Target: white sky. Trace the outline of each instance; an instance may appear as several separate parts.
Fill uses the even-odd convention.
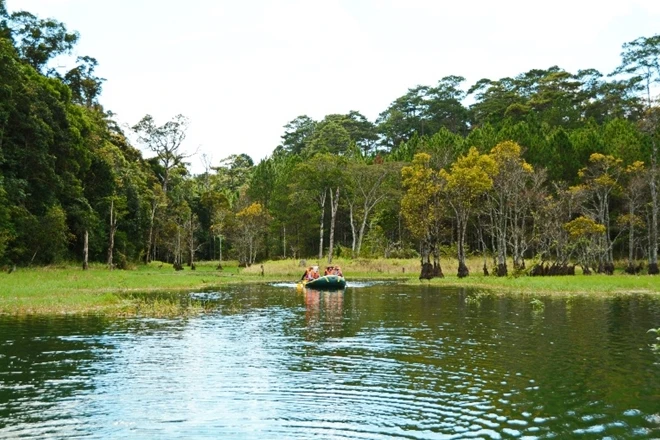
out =
[[[185,149],[200,152],[190,160],[193,173],[202,172],[201,152],[210,157],[214,165],[230,154],[248,153],[256,162],[272,153],[279,143],[284,125],[303,113],[319,121],[327,114],[357,110],[373,121],[393,101],[415,85],[432,85],[448,74],[465,76],[465,90],[481,78],[497,79],[555,65],[572,72],[593,67],[607,74],[619,64],[621,45],[641,36],[649,37],[660,32],[660,0],[555,0],[547,3],[528,0],[317,0],[112,0],[6,0],[9,11],[26,10],[42,18],[53,17],[81,35],[75,55],[89,55],[98,59],[97,75],[106,79],[100,102],[115,114],[119,123],[132,125],[149,113],[162,125],[180,112],[191,120]]]

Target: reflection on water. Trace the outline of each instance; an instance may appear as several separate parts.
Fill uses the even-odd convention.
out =
[[[592,299],[577,296],[532,302],[529,296],[500,297],[483,292],[422,286],[376,285],[337,293],[259,285],[185,296],[215,303],[215,312],[193,319],[14,318],[0,317],[0,438],[330,438],[367,439],[396,438],[416,439],[507,438],[660,438],[660,355],[649,348],[654,338],[646,330],[660,326],[660,300],[645,295]]]
[[[343,328],[343,308],[344,290],[324,290],[324,291],[306,288],[302,292],[304,296],[306,311],[305,317],[310,336],[316,333],[319,337],[326,335],[340,336]]]

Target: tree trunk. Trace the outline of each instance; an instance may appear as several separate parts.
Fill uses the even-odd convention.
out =
[[[114,199],[111,200],[110,213],[109,242],[107,258],[107,265],[110,270],[114,269],[113,268],[113,262],[114,242],[116,230],[116,218],[114,214]]]
[[[492,209],[489,213],[489,215],[491,226],[491,232],[490,236],[491,240],[491,247],[493,251],[492,256],[493,262],[493,266],[496,267],[498,263],[497,258],[497,253],[496,251],[498,247],[497,244],[497,238],[496,240],[497,234],[494,233],[494,232],[496,228],[495,225],[495,220],[493,216]]]
[[[357,243],[357,236],[355,224],[354,213],[354,203],[349,202],[349,217],[351,229],[352,237],[352,245],[351,249],[353,257],[357,257],[359,253],[356,253]]]
[[[433,276],[435,277],[444,278],[444,276],[440,263],[440,258],[438,245],[439,244],[435,243],[432,246],[432,252],[434,261],[433,262]]]
[[[481,249],[483,261],[483,270],[484,276],[489,276],[489,273],[487,264],[486,249],[486,245],[485,241],[483,237],[483,231],[480,225],[477,229],[480,245],[481,243]]]
[[[220,235],[218,235],[219,245],[219,257],[217,269],[220,270],[222,270],[222,236]]]
[[[190,220],[190,224],[189,247],[189,261],[191,269],[195,270],[194,254],[195,250],[194,233],[194,226],[193,217],[191,213]]]
[[[372,209],[365,204],[364,209],[364,213],[358,236],[357,251],[356,253],[358,257],[359,255],[361,250],[361,246],[363,241],[364,235],[366,228],[367,220],[369,212]]]
[[[89,265],[88,262],[89,251],[88,240],[89,234],[87,228],[84,233],[84,237],[83,256],[83,270],[88,270]],[[36,251],[35,254],[36,256]]]
[[[145,257],[145,263],[149,263],[151,260],[151,255],[153,242],[154,228],[155,216],[157,208],[157,202],[154,200],[152,204],[150,219],[148,239],[147,243],[147,247]]]
[[[334,244],[334,235],[336,215],[338,209],[340,188],[336,188],[335,196],[333,197],[332,191],[330,191],[331,209],[331,222],[330,229],[329,246],[328,263],[332,263]]]
[[[425,239],[420,242],[421,247],[420,251],[421,257],[421,271],[419,279],[425,279],[429,280],[433,278],[433,266],[430,262],[430,251],[428,239]]]
[[[634,220],[633,222],[634,214],[634,210],[630,211],[629,233],[629,237],[628,264],[626,270],[627,273],[631,274],[635,274],[634,255]]]
[[[283,225],[283,258],[286,259],[286,225]]]
[[[181,250],[181,233],[179,228],[177,231],[175,247],[174,256],[173,268],[177,271],[183,270]]]
[[[500,277],[508,275],[507,260],[507,255],[506,251],[507,245],[507,218],[508,220],[507,199],[501,194],[497,201],[498,203],[496,207],[493,211],[493,216],[495,223],[494,231],[496,235],[497,247],[497,256],[496,275]]]
[[[508,276],[508,271],[506,259],[506,238],[503,233],[499,233],[498,242],[498,247],[497,251],[498,259],[496,274],[499,277]]]
[[[325,203],[327,194],[325,190],[320,198],[321,212],[320,220],[319,249],[319,260],[323,259],[323,241],[324,225]]]
[[[467,226],[467,219],[458,219],[458,267],[457,276],[460,278],[466,277],[470,274],[466,264],[465,245],[465,241]]]
[[[656,143],[654,138],[653,143],[650,185],[651,197],[651,217],[649,244],[649,262],[648,273],[652,275],[660,273],[658,266],[658,228],[657,224],[658,220],[658,212],[657,175],[657,158]]]

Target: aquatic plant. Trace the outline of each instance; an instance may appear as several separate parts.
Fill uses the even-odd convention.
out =
[[[660,328],[653,328],[648,330],[648,333],[654,333],[657,335],[656,338],[657,343],[651,344],[651,348],[655,351],[660,352]]]
[[[530,302],[534,311],[537,312],[543,311],[545,307],[545,305],[543,301],[537,298],[533,298]]]

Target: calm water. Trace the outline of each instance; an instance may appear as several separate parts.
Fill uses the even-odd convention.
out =
[[[579,297],[560,299],[541,298],[543,304],[532,304],[530,297],[519,296],[499,298],[474,291],[416,286],[375,285],[350,287],[343,293],[297,292],[291,286],[259,286],[191,296],[210,303],[212,312],[194,319],[13,318],[0,316],[0,438],[96,438],[351,439],[660,438],[660,354],[649,348],[655,337],[646,330],[660,326],[660,299],[644,296],[591,299]]]

